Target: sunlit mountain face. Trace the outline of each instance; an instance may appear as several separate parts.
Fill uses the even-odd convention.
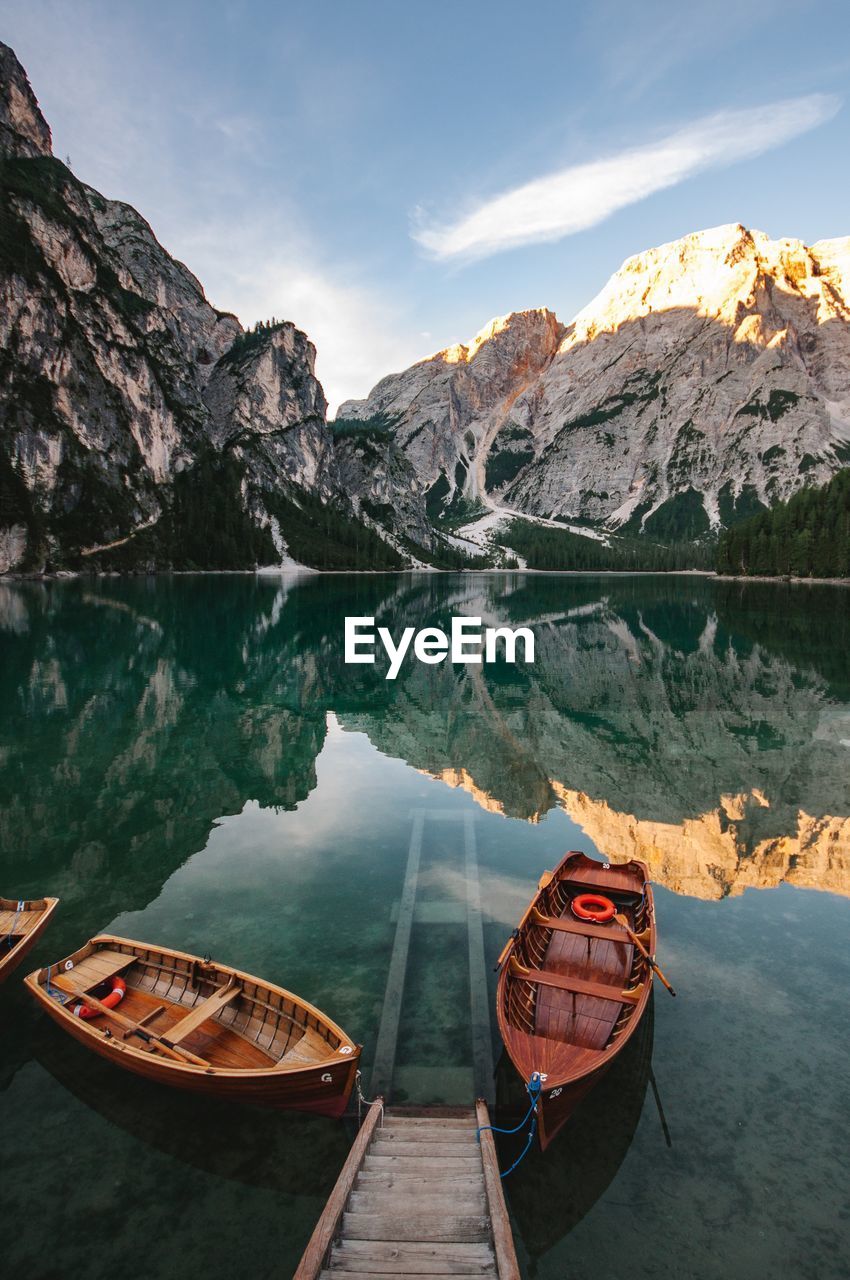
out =
[[[481,574],[472,576],[253,578],[33,583],[0,586],[0,848],[10,876],[35,886],[50,872],[70,896],[92,875],[114,884],[115,906],[143,905],[175,867],[204,846],[217,819],[256,805],[291,811],[312,793],[331,714],[339,730],[364,734],[377,751],[435,779],[435,786],[466,790],[483,810],[533,824],[559,808],[611,859],[644,858],[657,881],[681,893],[709,899],[781,882],[850,893],[850,674],[845,656],[850,625],[843,595],[831,587],[719,584],[705,580],[584,578]],[[343,619],[352,614],[373,616],[396,632],[404,625],[448,627],[452,614],[478,615],[485,625],[530,625],[537,639],[535,664],[425,665],[408,656],[396,681],[385,680],[386,664],[347,666],[343,660]]]

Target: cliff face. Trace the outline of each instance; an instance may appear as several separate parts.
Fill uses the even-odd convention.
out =
[[[486,490],[498,504],[535,515],[575,517],[663,537],[692,536],[789,495],[808,482],[822,482],[850,459],[850,239],[823,241],[811,247],[732,225],[698,233],[631,258],[565,330],[548,311],[512,316],[483,331],[471,348],[453,348],[379,383],[367,400],[342,406],[345,417],[396,414],[395,433],[426,485],[441,470],[447,490],[456,483],[470,496]],[[476,387],[486,380],[491,394],[476,398]]]
[[[0,45],[0,221],[0,571],[52,567],[109,567],[120,553],[122,566],[183,563],[187,525],[211,542],[209,568],[273,562],[287,551],[278,518],[280,493],[297,503],[299,491],[352,510],[339,484],[323,393],[314,373],[315,348],[288,322],[245,333],[236,318],[212,307],[195,277],[161,247],[145,220],[128,205],[106,199],[80,181],[50,153],[50,134],[23,70],[9,48]],[[222,541],[222,510],[228,527]]]
[[[365,401],[348,401],[339,408],[340,419],[382,419],[390,425],[398,445],[404,450],[422,487],[431,490],[432,510],[448,505],[456,494],[475,498],[493,483],[485,473],[485,462],[498,436],[500,448],[522,461],[527,435],[516,430],[512,415],[513,403],[534,385],[555,354],[564,331],[552,312],[544,310],[512,314],[493,321],[468,344],[451,346],[404,372],[381,380]]]
[[[0,43],[0,83],[3,87],[0,97],[0,148],[3,154],[18,157],[50,156],[52,152],[52,143],[50,130],[39,109],[25,73],[13,52],[8,46]]]

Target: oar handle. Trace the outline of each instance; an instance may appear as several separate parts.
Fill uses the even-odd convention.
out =
[[[52,985],[77,999],[83,1004],[99,1013],[110,1017],[126,1030],[127,1034],[133,1034],[176,1061],[207,1067],[211,1065],[205,1060],[182,1048],[166,1044],[160,1036],[133,1022],[133,1021],[102,1003],[99,999],[88,993],[80,993],[74,984],[64,978],[60,973],[51,978]]]
[[[676,993],[653,958],[640,939],[630,927],[624,915],[618,913],[614,919],[627,933],[670,994],[675,997]]]

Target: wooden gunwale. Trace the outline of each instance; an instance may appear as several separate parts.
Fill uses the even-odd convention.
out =
[[[218,962],[210,962],[200,976],[195,1004],[205,999],[200,990],[201,984],[214,987],[213,974],[238,982],[241,987],[240,997],[254,1006],[263,1007],[277,1017],[304,1030],[318,1032],[328,1045],[328,1055],[306,1062],[283,1062],[270,1057],[267,1065],[236,1067],[160,1061],[171,1072],[196,1076],[213,1074],[224,1083],[303,1075],[331,1066],[350,1065],[359,1059],[359,1048],[335,1023],[317,1008],[288,990]],[[156,946],[107,934],[99,934],[58,965],[63,967],[68,959],[76,965],[103,948],[128,955],[128,967],[138,963],[143,977],[150,977],[149,969],[173,977],[165,993],[138,986],[139,993],[167,1002],[169,1008],[181,1007],[190,1012],[193,1005],[178,999],[169,999],[178,978],[183,980],[181,995],[185,994],[194,971],[198,976],[199,958],[170,948]],[[24,983],[58,1021],[71,1021],[78,1036],[81,1030],[100,1045],[103,1031],[96,1023],[83,1023],[66,1007],[51,998],[46,988],[48,968],[29,974]],[[151,1060],[151,1051],[123,1038],[114,1057],[128,1054],[135,1058]],[[278,999],[281,1007],[252,995],[252,989]],[[241,1031],[215,1019],[213,1025],[238,1036]],[[262,1034],[265,1018],[255,1037],[241,1036],[248,1043]],[[103,980],[95,976],[87,986],[96,987]],[[290,1033],[282,1054],[288,1053],[292,1037]],[[337,1040],[337,1048],[331,1046],[329,1036]],[[284,1011],[284,1003],[292,1008],[293,1014]],[[344,1046],[351,1051],[347,1054],[339,1052]],[[159,958],[173,963],[160,965]],[[246,1026],[252,1021],[250,1014],[246,1019]]]

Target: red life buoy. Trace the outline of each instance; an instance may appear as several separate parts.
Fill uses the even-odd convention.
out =
[[[100,1003],[110,1009],[114,1008],[122,1001],[127,989],[126,982],[119,976],[112,979],[112,990]],[[95,1018],[101,1015],[100,1009],[92,1009],[81,1003],[74,1008],[73,1015],[86,1020]]]
[[[605,923],[611,920],[616,912],[615,904],[608,898],[600,894],[586,893],[577,896],[572,900],[571,907],[573,914],[580,919],[597,923]]]

